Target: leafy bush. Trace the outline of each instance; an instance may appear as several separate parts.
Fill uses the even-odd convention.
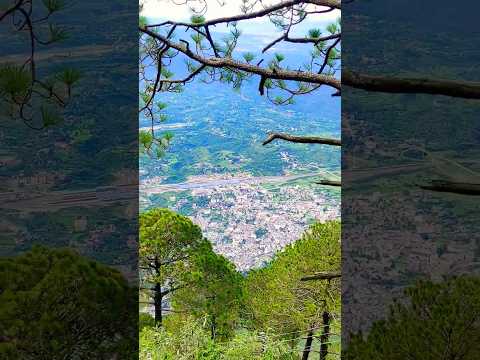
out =
[[[153,327],[155,326],[155,322],[154,318],[150,314],[144,313],[140,313],[139,316],[139,331],[141,331],[146,327]]]
[[[230,341],[222,342],[216,342],[211,339],[208,329],[204,328],[202,323],[191,318],[172,315],[163,327],[143,327],[140,334],[140,360],[248,360],[299,360],[298,353],[290,348],[285,342],[281,342],[268,337],[260,337],[257,333],[244,330],[239,331]]]
[[[202,359],[208,360],[219,359],[219,349],[211,339],[201,325],[193,319],[189,318],[179,324],[172,323],[164,325],[166,327],[144,327],[140,333],[140,360],[179,360]]]

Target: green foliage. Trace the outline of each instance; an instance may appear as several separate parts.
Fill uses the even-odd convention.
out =
[[[275,56],[275,60],[279,63],[285,59],[285,56],[284,55],[279,53],[275,53],[274,56]]]
[[[65,5],[65,1],[61,0],[42,0],[42,2],[45,7],[49,13],[50,14],[57,12],[65,8],[66,4]]]
[[[159,262],[166,264],[160,273],[152,276],[142,272],[142,282],[181,285],[171,295],[168,301],[173,312],[166,316],[161,327],[154,327],[151,317],[143,315],[141,321],[141,359],[250,359],[267,360],[282,359],[289,360],[298,359],[298,347],[306,330],[313,326],[320,327],[323,311],[339,314],[340,302],[340,280],[305,282],[299,278],[320,271],[338,270],[340,266],[340,222],[313,225],[302,238],[281,252],[264,268],[250,271],[246,277],[242,276],[230,261],[214,252],[210,243],[202,237],[200,229],[186,218],[165,209],[154,209],[140,215],[140,266],[144,268],[151,263],[152,256],[156,256]],[[339,333],[341,327],[337,324],[331,327],[332,331]]]
[[[286,26],[287,26],[284,20],[281,16],[277,16],[279,17],[271,17],[270,20],[276,28],[280,29],[281,30],[285,30]]]
[[[224,257],[215,253],[211,248],[207,248],[206,251],[200,252],[195,257],[192,265],[191,278],[189,282],[191,285],[187,288],[176,292],[172,302],[174,308],[182,311],[186,311],[199,319],[204,319],[204,323],[210,330],[211,338],[229,338],[238,324],[239,312],[243,300],[242,285],[243,278],[236,270],[234,265]]]
[[[169,68],[164,67],[162,67],[161,74],[165,79],[170,79],[175,74],[168,69]]]
[[[203,238],[200,228],[185,217],[175,213],[167,209],[153,209],[140,214],[139,224],[140,228],[139,233],[140,237],[139,258],[141,266],[147,268],[155,258],[158,262],[165,264],[160,274],[155,274],[145,273],[142,280],[151,283],[157,283],[164,284],[167,280],[176,279],[177,282],[190,275],[187,270],[187,263],[184,261],[175,261],[175,259],[182,259],[187,258],[200,248],[210,245]]]
[[[143,105],[146,105],[150,100],[151,95],[148,93],[151,93],[151,90],[147,88],[145,92],[140,92],[140,99],[143,103]]]
[[[219,350],[212,339],[211,340],[203,328],[198,322],[191,318],[187,318],[173,326],[169,326],[167,322],[165,327],[160,328],[150,327],[144,327],[140,333],[140,349],[139,360],[190,360],[197,359],[208,360],[219,359]]]
[[[480,325],[478,318],[480,311],[480,279],[475,277],[462,276],[437,283],[426,281],[421,281],[415,286],[406,290],[406,294],[409,299],[409,303],[397,303],[392,306],[389,317],[385,320],[375,322],[366,338],[361,333],[353,336],[345,353],[345,360],[416,359],[428,360],[461,358],[467,360],[472,360],[480,358]]]
[[[51,43],[64,41],[64,40],[68,39],[69,35],[66,29],[60,26],[53,24],[49,23],[49,35],[50,37],[49,42]]]
[[[327,25],[326,29],[330,34],[334,34],[338,32],[339,30],[339,24],[337,23],[332,23],[328,25]]]
[[[52,126],[62,122],[63,118],[61,118],[53,107],[43,104],[41,106],[41,115],[43,126],[46,127]]]
[[[20,102],[27,94],[29,87],[31,83],[31,73],[26,69],[20,66],[10,65],[4,65],[0,67],[0,94],[7,97],[16,102]]]
[[[165,132],[159,135],[156,134],[154,129],[152,129],[139,131],[139,153],[145,155],[151,155],[153,151],[157,158],[161,158],[165,153],[173,138],[173,134],[170,132]],[[167,108],[167,104],[162,102],[156,102],[155,106],[152,110],[152,115],[156,116],[156,121],[163,122],[168,119],[168,115],[162,112]],[[145,106],[153,101],[151,98],[151,94],[153,90],[149,87],[147,87],[145,92],[140,92],[140,100],[144,107]],[[152,128],[153,126],[153,118],[152,120]]]
[[[197,318],[202,318],[210,329],[212,338],[217,337],[227,338],[235,327],[239,314],[242,298],[242,277],[236,270],[233,264],[224,257],[213,252],[211,244],[203,238],[200,228],[185,217],[166,209],[154,209],[140,214],[140,265],[143,270],[141,278],[143,284],[175,284],[176,289],[172,296],[171,303],[174,309],[191,314]],[[156,264],[160,265],[160,271],[147,271]]]
[[[82,75],[80,71],[78,69],[72,68],[67,68],[62,70],[58,75],[57,73],[57,79],[65,84],[66,86],[71,87],[71,86],[79,81]]]
[[[242,32],[237,26],[237,24],[236,22],[232,22],[230,28],[230,32],[232,36],[232,39],[237,39],[241,36]]]
[[[310,29],[308,33],[308,37],[311,38],[315,39],[320,38],[321,34],[322,34],[320,29],[316,28],[312,28],[314,29]]]
[[[164,133],[164,139],[168,142],[170,142],[173,138],[173,134],[171,132],[168,132]]]
[[[243,57],[246,62],[250,62],[254,60],[255,56],[253,53],[249,52],[245,52],[244,54],[243,52]]]
[[[250,359],[259,360],[299,360],[298,352],[291,348],[287,343],[276,341],[275,338],[264,335],[260,336],[257,332],[245,331],[239,331],[233,339],[222,347],[223,350],[221,359],[236,360]]]
[[[149,327],[155,327],[155,321],[154,319],[150,314],[141,312],[139,315],[139,331],[141,332],[144,328]]]
[[[167,104],[162,102],[157,102],[157,106],[158,110],[164,110],[167,106]]]
[[[333,65],[333,62],[337,59],[338,53],[338,51],[336,49],[332,48],[329,55],[328,60],[329,65]]]
[[[152,147],[153,143],[153,136],[151,132],[150,131],[142,130],[139,133],[139,140],[140,150],[141,152]]]
[[[143,28],[147,26],[148,25],[147,18],[144,16],[140,16],[139,19],[139,27]]]
[[[200,15],[192,15],[191,18],[191,22],[194,24],[203,24],[205,21],[205,17]]]
[[[26,32],[28,45],[30,49],[24,59],[19,61],[20,66],[12,65],[0,65],[0,99],[3,108],[7,110],[6,114],[12,118],[21,120],[33,129],[40,129],[60,123],[63,119],[63,110],[68,104],[71,97],[71,85],[79,80],[78,72],[70,70],[69,74],[76,77],[70,77],[61,86],[57,86],[59,81],[54,74],[48,73],[44,75],[38,71],[35,65],[37,45],[47,45],[65,40],[70,36],[65,28],[50,22],[53,14],[65,8],[65,0],[42,0],[40,6],[32,6],[31,2],[20,1],[4,15],[12,18],[13,30],[19,33],[25,33],[25,26],[29,25],[31,31]],[[15,21],[17,15],[25,19],[21,21]]]
[[[150,327],[144,327],[140,333],[140,360],[241,360],[298,360],[298,353],[290,348],[286,343],[277,341],[269,337],[260,337],[257,333],[244,330],[237,332],[234,337],[227,341],[219,342],[212,340],[208,331],[201,322],[190,317],[180,318],[173,314],[166,322],[165,327],[160,328]]]
[[[79,353],[88,358],[104,358],[109,354],[110,358],[115,352],[120,358],[129,358],[135,351],[135,343],[137,338],[136,317],[130,318],[136,309],[136,293],[118,271],[82,257],[69,250],[51,250],[39,246],[20,256],[0,259],[0,332],[2,339],[0,343],[0,359],[63,359]]]
[[[198,45],[200,45],[204,38],[204,36],[198,33],[195,33],[191,35],[192,40]]]
[[[295,332],[303,332],[312,325],[320,324],[323,311],[340,313],[340,280],[300,282],[300,277],[320,271],[339,271],[341,262],[340,243],[340,222],[330,222],[323,224],[316,224],[311,227],[300,240],[286,247],[284,251],[277,254],[272,261],[264,268],[250,272],[246,278],[245,293],[247,313],[251,314],[250,323],[253,328],[266,330],[273,329],[279,333],[288,333],[295,337]]]
[[[163,133],[160,137],[154,135],[154,133],[150,130],[139,130],[139,150],[140,154],[145,154],[152,155],[152,152],[155,152],[155,157],[159,158],[163,157],[173,137],[173,133],[167,132]]]
[[[317,59],[322,57],[323,55],[322,51],[325,50],[326,46],[326,42],[324,41],[320,41],[314,46],[312,52],[311,50],[311,55],[313,59]]]

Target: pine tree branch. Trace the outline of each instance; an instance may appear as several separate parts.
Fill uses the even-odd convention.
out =
[[[326,180],[321,180],[318,182],[316,182],[316,184],[323,185],[333,186],[337,187],[341,187],[341,183],[340,181]]]
[[[447,80],[441,79],[437,80],[425,78],[395,78],[362,74],[350,71],[344,69],[342,73],[342,84],[345,85],[369,91],[392,93],[420,93],[449,96],[454,97],[472,99],[480,99],[480,82],[474,82],[454,80]]]
[[[301,278],[300,280],[302,281],[321,280],[330,280],[336,278],[340,278],[341,276],[341,272],[337,271],[331,272],[324,271],[326,272],[320,272],[310,275]]]
[[[165,83],[166,84],[184,84],[190,81],[197,75],[203,71],[206,67],[206,65],[203,65],[202,63],[202,65],[192,72],[187,76],[185,78],[181,79],[172,80],[166,79],[161,80],[160,83],[161,84]]]
[[[4,13],[0,14],[0,21],[1,21],[9,15],[13,13],[17,10],[23,5],[25,1],[23,0],[19,0],[17,3],[3,12]]]
[[[328,48],[325,54],[324,61],[318,72],[320,75],[324,70],[325,68],[329,63],[330,54],[340,41],[341,39],[339,36]]]
[[[341,33],[326,36],[318,38],[307,38],[309,37],[301,38],[293,38],[289,37],[287,33],[281,36],[273,41],[263,48],[262,53],[264,53],[272,47],[278,43],[282,41],[294,43],[310,43],[317,44],[322,41],[326,41],[334,39],[337,39],[341,37]]]
[[[341,140],[337,139],[325,138],[318,137],[300,136],[295,136],[283,133],[270,133],[267,139],[263,143],[262,145],[266,145],[277,139],[283,140],[296,143],[320,144],[336,146],[341,146]]]
[[[480,183],[466,183],[452,182],[440,180],[435,180],[437,181],[432,181],[430,185],[420,185],[419,187],[423,189],[438,192],[444,192],[460,194],[467,195],[473,195],[477,196],[480,195]]]
[[[166,21],[158,24],[147,25],[147,28],[157,27],[167,25],[177,25],[191,28],[195,28],[239,21],[252,19],[265,16],[282,9],[301,4],[309,4],[327,7],[335,9],[341,9],[341,1],[335,0],[291,0],[287,1],[282,1],[274,5],[268,6],[261,10],[249,13],[214,19],[200,23]]]
[[[216,68],[227,68],[239,70],[251,74],[255,74],[267,78],[279,80],[284,80],[297,81],[315,84],[320,84],[330,86],[340,91],[341,85],[340,80],[332,76],[307,72],[282,69],[270,69],[239,61],[231,58],[205,57],[192,51],[187,45],[173,42],[166,37],[151,31],[145,28],[139,28],[140,31],[160,41],[169,47],[179,51],[191,59],[196,61],[206,66]]]

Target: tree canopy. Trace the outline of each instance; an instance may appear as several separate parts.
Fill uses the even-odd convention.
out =
[[[140,263],[145,271],[146,281],[165,283],[170,280],[181,265],[183,260],[187,260],[191,253],[206,243],[199,227],[191,222],[188,218],[173,212],[167,209],[154,209],[140,214],[139,224],[140,246],[139,251]],[[160,274],[153,273],[149,270],[155,265],[156,260],[159,266],[164,266]]]
[[[63,359],[78,356],[93,358],[103,358],[116,355],[126,359],[132,358],[137,352],[137,320],[135,316],[137,306],[136,289],[129,285],[121,273],[116,270],[87,259],[70,250],[49,249],[42,247],[35,247],[31,251],[15,257],[0,259],[0,359]]]
[[[152,299],[155,307],[155,320],[161,324],[163,300],[166,296],[188,285],[195,273],[192,271],[193,259],[199,252],[211,250],[211,245],[203,237],[200,228],[185,217],[166,209],[153,209],[140,214],[139,227],[140,241],[139,258],[141,289],[148,292],[147,299]]]
[[[321,334],[326,326],[332,327],[331,332],[336,334],[330,337],[330,342],[335,343],[334,349],[339,346],[337,339],[340,333],[340,318],[341,296],[340,277],[310,281],[304,281],[305,276],[319,271],[323,271],[329,274],[339,271],[341,266],[340,222],[329,222],[324,224],[316,223],[306,232],[301,239],[288,246],[284,250],[277,254],[271,262],[263,268],[252,271],[247,275],[245,289],[247,323],[253,328],[268,332],[274,331],[286,340],[290,340],[296,344],[306,336],[307,331],[312,330],[312,334]],[[327,325],[324,320],[328,313],[329,319]]]
[[[296,242],[279,253],[263,268],[251,270],[246,274],[239,273],[228,259],[214,252],[211,246],[202,246],[194,250],[188,264],[188,274],[184,278],[184,286],[172,292],[168,298],[169,306],[160,326],[146,315],[142,315],[141,334],[141,358],[176,359],[200,358],[205,359],[298,359],[300,353],[306,354],[323,351],[323,360],[329,354],[339,353],[340,315],[340,278],[338,274],[340,267],[340,222],[330,222],[323,224],[315,224]],[[305,277],[319,272],[326,273],[329,277],[305,281]],[[156,214],[167,214],[177,219],[173,214],[162,210]]]
[[[204,324],[210,328],[210,334],[212,338],[228,338],[238,325],[239,315],[242,306],[243,296],[243,276],[236,270],[234,265],[226,258],[210,250],[197,255],[195,259],[194,269],[195,273],[190,286],[177,292],[173,298],[172,304],[174,309],[187,312],[204,321]]]
[[[345,359],[349,360],[412,359],[458,359],[471,360],[480,358],[480,281],[479,277],[461,276],[436,283],[429,281],[420,281],[413,287],[406,290],[408,301],[404,303],[398,302],[391,307],[390,314],[387,319],[375,322],[366,336],[360,333],[354,335],[349,343],[345,353]]]

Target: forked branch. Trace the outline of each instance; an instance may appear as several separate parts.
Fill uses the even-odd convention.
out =
[[[309,72],[288,70],[284,69],[273,69],[265,68],[252,64],[240,61],[227,57],[206,57],[194,52],[186,45],[174,42],[162,35],[145,28],[140,27],[139,30],[144,33],[162,42],[168,47],[179,51],[191,59],[196,61],[206,66],[214,68],[226,68],[239,70],[251,74],[255,74],[270,79],[296,81],[317,84],[326,85],[334,88],[340,91],[341,85],[340,80],[333,76]]]

